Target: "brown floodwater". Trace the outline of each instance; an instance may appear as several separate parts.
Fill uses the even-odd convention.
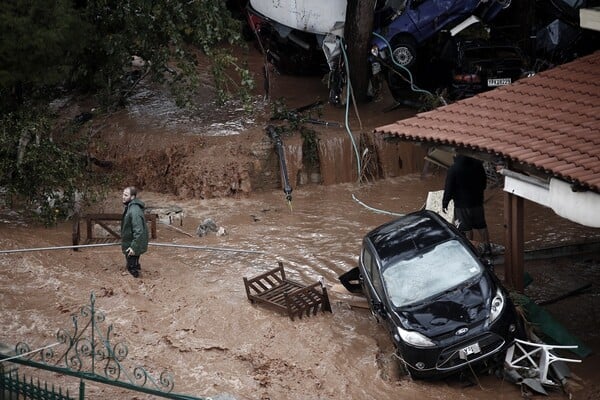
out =
[[[363,234],[394,217],[372,209],[401,214],[422,208],[428,192],[441,189],[443,173],[422,178],[418,173],[368,184],[310,185],[294,190],[291,210],[281,190],[268,191],[237,199],[185,200],[145,191],[140,197],[151,207],[181,206],[184,215],[181,223],[159,224],[156,243],[207,246],[214,250],[151,246],[142,259],[143,276],[136,280],[125,272],[123,258],[117,247],[28,252],[0,255],[0,287],[2,343],[13,345],[23,340],[36,349],[54,342],[58,328],[71,329],[70,315],[89,303],[91,292],[96,296],[95,306],[106,314],[106,326],[113,324],[115,338],[128,344],[127,367],[142,365],[154,373],[167,369],[174,375],[175,392],[201,396],[230,395],[237,399],[444,399],[458,396],[464,399],[521,399],[521,392],[518,386],[493,376],[478,376],[474,382],[455,378],[437,382],[415,382],[400,374],[389,337],[357,298],[337,290],[338,276],[356,265]],[[252,277],[277,266],[282,261],[289,277],[305,284],[322,280],[330,290],[333,312],[292,321],[285,315],[247,301],[242,277]],[[72,236],[69,222],[50,229],[6,220],[0,226],[0,248],[11,249],[69,245]],[[551,271],[534,265],[530,272],[548,286],[534,293],[539,298],[556,296],[583,276],[572,276],[570,281],[562,280],[558,266]],[[578,393],[598,393],[596,355],[573,367],[582,376]],[[572,317],[559,307],[561,323],[576,325],[589,346],[598,346],[597,321],[585,321],[586,315],[574,311],[580,322],[568,321]],[[502,192],[491,191],[487,209],[493,241],[502,244],[499,219]],[[598,316],[598,263],[578,266],[594,284],[593,292],[585,294],[587,312]],[[228,233],[224,236],[195,236],[196,227],[206,218],[211,218]],[[86,387],[89,398],[113,398],[115,391],[90,382]],[[556,233],[543,228],[536,232],[529,231],[529,242],[554,241]],[[118,191],[96,211],[117,212],[120,208]],[[549,224],[557,221],[544,210],[531,209],[532,219],[542,218]],[[118,398],[146,398],[129,392],[119,392]],[[569,225],[568,233],[578,229],[561,220],[556,226]],[[560,399],[564,394],[551,390],[550,394]],[[582,235],[594,233],[580,226]]]
[[[321,179],[332,179],[331,185],[295,184],[290,205],[286,202],[284,192],[275,185],[230,197],[194,198],[173,191],[142,190],[140,197],[149,207],[160,209],[176,206],[183,210],[181,220],[158,224],[156,243],[202,247],[196,248],[153,246],[141,257],[142,277],[135,280],[125,270],[123,257],[117,246],[67,250],[32,251],[0,255],[0,324],[4,327],[0,342],[9,346],[25,341],[33,350],[55,343],[58,329],[73,330],[72,317],[95,296],[95,307],[106,316],[99,332],[106,333],[111,324],[111,343],[125,342],[129,351],[122,363],[124,380],[131,376],[136,365],[144,366],[156,379],[163,370],[169,370],[175,382],[174,393],[242,400],[349,399],[519,399],[524,396],[520,387],[492,375],[471,375],[469,379],[452,378],[436,382],[414,381],[401,374],[390,339],[360,298],[339,290],[338,276],[356,266],[363,234],[392,218],[424,207],[428,192],[442,190],[445,171],[434,167],[425,177],[416,171],[359,184],[347,170],[354,168],[351,146],[324,131],[322,152],[332,157],[322,161]],[[557,319],[595,351],[580,364],[573,364],[572,399],[600,399],[600,360],[596,354],[600,346],[600,256],[591,255],[527,262],[526,269],[535,280],[525,291],[535,300],[548,300],[589,281],[592,290],[546,306]],[[245,129],[256,129],[256,120],[236,113],[221,113],[209,106],[202,109],[203,120],[175,111],[170,101],[142,89],[128,110],[104,128],[118,137],[154,133],[159,140],[147,146],[159,146],[174,139],[173,132],[164,140],[157,135],[172,129],[188,138],[201,134],[233,142],[243,139]],[[247,301],[243,280],[276,267],[281,261],[289,278],[305,284],[322,280],[328,289],[333,311],[292,321],[284,314]],[[526,203],[525,249],[600,239],[600,232],[560,219],[551,210]],[[37,225],[3,206],[0,221],[0,249],[27,249],[71,244],[71,221],[48,229]],[[285,95],[289,106],[300,106],[327,95],[319,79],[275,77],[271,85],[273,98]],[[392,113],[382,112],[392,104],[386,96],[360,110],[364,130],[414,114],[414,110],[398,109]],[[503,193],[499,187],[486,191],[486,210],[492,241],[503,246]],[[87,399],[144,399],[150,396],[87,382]],[[84,212],[120,213],[120,188],[113,188],[107,199]],[[210,217],[227,235],[196,236],[197,226]],[[47,373],[44,379],[59,383],[77,394],[77,380]],[[330,110],[322,118],[342,121],[343,110]],[[560,390],[549,390],[550,398],[568,398]],[[260,66],[261,57],[252,55],[250,65]],[[220,153],[216,151],[211,162],[218,165]],[[335,153],[336,142],[346,150]],[[495,267],[502,279],[502,264]],[[130,164],[132,175],[138,166]]]

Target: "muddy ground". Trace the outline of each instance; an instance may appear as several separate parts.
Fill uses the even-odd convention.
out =
[[[122,176],[109,191],[107,199],[83,210],[89,212],[119,213],[122,184],[135,184],[144,189],[139,197],[154,209],[181,208],[183,217],[158,224],[154,243],[199,247],[152,246],[142,258],[142,276],[138,280],[127,274],[119,247],[109,246],[79,250],[50,250],[0,254],[0,322],[4,328],[0,342],[12,346],[23,340],[34,350],[55,343],[58,329],[73,330],[71,316],[95,299],[95,307],[107,316],[100,329],[104,333],[112,323],[111,343],[125,342],[129,351],[123,362],[123,376],[131,375],[134,367],[141,364],[156,377],[165,369],[175,377],[174,393],[239,399],[517,399],[531,396],[518,386],[491,374],[469,375],[433,382],[413,381],[401,373],[388,336],[359,299],[337,290],[337,276],[355,266],[363,234],[394,217],[385,211],[401,214],[422,208],[428,192],[442,189],[445,171],[434,167],[423,177],[415,159],[404,163],[396,175],[360,183],[341,174],[341,183],[322,184],[324,177],[337,176],[322,170],[312,183],[310,175],[297,172],[291,204],[287,203],[281,189],[277,159],[264,129],[269,120],[268,101],[257,92],[257,111],[244,117],[239,109],[218,109],[207,105],[200,118],[181,115],[168,106],[168,100],[147,90],[127,109],[106,119],[97,119],[88,131],[100,139],[94,154],[111,161]],[[591,289],[547,306],[547,310],[595,352],[578,364],[569,364],[574,374],[568,395],[559,390],[549,390],[550,398],[599,399],[600,265],[598,254],[581,256],[528,262],[526,268],[534,280],[525,293],[538,301],[551,299],[585,283],[592,283]],[[290,278],[306,284],[322,280],[329,290],[333,311],[298,320],[248,301],[242,281],[275,267],[281,260]],[[0,225],[0,249],[25,249],[71,245],[72,221],[64,222],[53,228],[44,228],[3,207]],[[546,209],[526,204],[526,248],[531,249],[566,243],[598,240],[600,232],[565,221]],[[285,97],[288,106],[297,107],[327,97],[326,89],[318,78],[296,78],[273,75],[271,98]],[[394,105],[385,92],[377,101],[360,108],[360,118],[350,117],[354,129],[368,132],[374,127],[414,114],[414,110],[381,111]],[[486,210],[493,242],[503,245],[503,196],[500,187],[487,190]],[[142,399],[148,396],[90,382],[85,387],[89,399]],[[197,236],[196,228],[208,217],[226,230],[226,235]],[[344,122],[344,110],[325,107],[319,119]],[[344,138],[344,128],[318,127],[322,139]],[[76,382],[51,373],[46,379],[63,384],[76,394]],[[346,170],[352,164],[332,156],[327,168]],[[261,57],[249,52],[250,63],[260,75]],[[495,269],[502,278],[502,264]]]

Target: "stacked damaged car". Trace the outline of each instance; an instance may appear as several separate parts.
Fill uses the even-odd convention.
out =
[[[400,101],[407,90],[420,85],[429,90],[452,89],[453,69],[460,68],[469,62],[468,57],[473,52],[464,49],[465,45],[460,46],[455,37],[461,30],[476,22],[484,24],[494,19],[510,6],[510,1],[492,0],[457,0],[449,1],[427,0],[379,0],[375,2],[371,54],[364,54],[371,65],[373,90],[376,91],[382,81],[386,82],[393,96]],[[340,96],[346,73],[344,59],[341,55],[344,50],[343,40],[346,8],[346,0],[338,0],[326,2],[306,0],[301,2],[260,0],[250,0],[247,5],[248,23],[268,61],[281,73],[304,75],[318,75],[329,74],[330,102],[334,104],[342,103]],[[486,77],[480,75],[477,79],[486,79],[482,85],[471,84],[470,90],[458,89],[455,98],[489,89],[524,76],[526,59],[522,57],[511,59],[519,64],[510,70],[510,77],[496,64],[504,55],[498,54],[487,60],[487,75],[496,80],[489,85]],[[460,62],[453,58],[443,58],[442,53],[455,55],[460,51],[463,56]],[[495,45],[480,41],[476,44],[489,48]],[[452,54],[448,52],[449,47],[454,47]]]
[[[387,86],[395,100],[400,103],[412,103],[408,99],[420,99],[423,93],[436,94],[453,101],[509,84],[559,63],[565,62],[580,54],[585,54],[597,48],[598,36],[596,32],[587,32],[578,25],[578,11],[580,7],[598,5],[598,0],[571,2],[564,0],[538,0],[532,3],[532,17],[528,19],[520,14],[524,6],[507,0],[376,0],[373,12],[373,29],[369,53],[364,56],[371,67],[371,95],[375,97],[382,84]],[[300,75],[328,75],[326,81],[330,91],[330,104],[343,104],[341,93],[347,82],[346,76],[348,68],[342,55],[348,45],[344,42],[347,0],[318,1],[250,0],[244,2],[249,26],[266,58],[280,73]],[[524,36],[525,28],[516,28],[527,23],[529,34]],[[471,33],[475,26],[480,33],[474,37]]]

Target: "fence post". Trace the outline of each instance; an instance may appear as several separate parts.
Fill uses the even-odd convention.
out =
[[[82,379],[80,379],[79,390],[79,400],[84,400],[85,398],[85,381]]]

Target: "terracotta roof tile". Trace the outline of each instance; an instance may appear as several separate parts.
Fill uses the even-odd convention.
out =
[[[541,171],[600,193],[600,51],[569,63],[476,96],[375,129],[376,134],[393,135],[405,140],[428,143],[433,146],[442,144],[494,154],[501,158],[528,165]]]

